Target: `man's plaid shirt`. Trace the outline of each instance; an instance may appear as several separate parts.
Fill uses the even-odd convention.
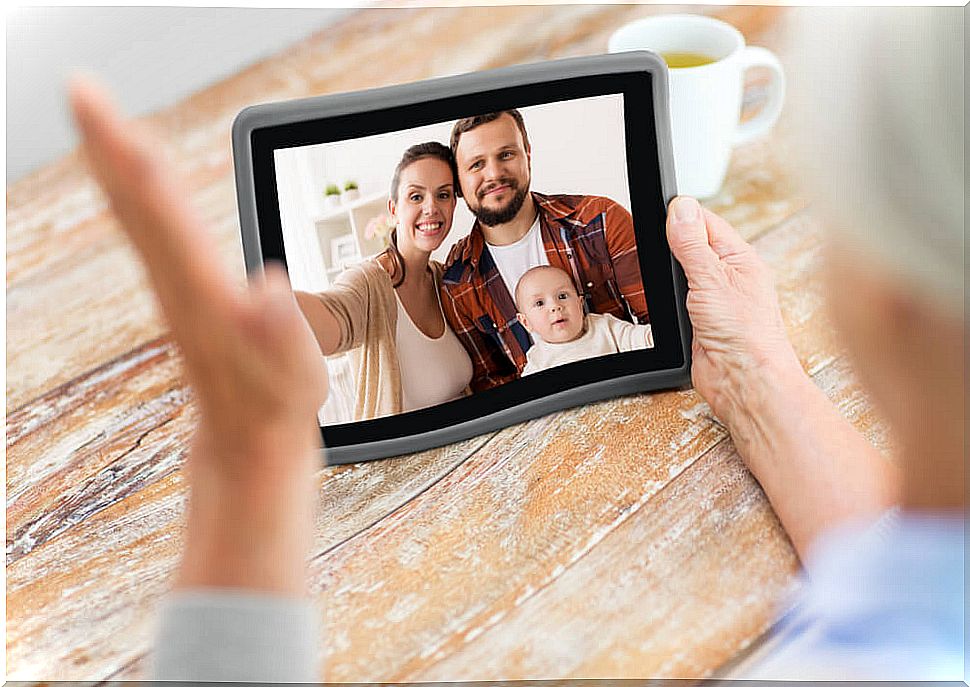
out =
[[[611,314],[631,322],[631,311],[639,323],[649,322],[636,247],[632,217],[624,207],[605,197],[572,195],[545,195],[532,192],[538,211],[541,237],[549,264],[561,268],[576,281],[581,294],[585,293],[590,312]],[[455,244],[448,257],[441,285],[443,310],[448,322],[471,357],[474,371],[471,386],[473,391],[485,390],[518,378],[526,363],[526,351],[533,345],[528,331],[518,322],[512,292],[515,286],[505,284],[487,247],[480,225],[477,220],[469,235]]]

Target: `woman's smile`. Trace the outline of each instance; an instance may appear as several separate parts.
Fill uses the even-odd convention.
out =
[[[443,221],[438,220],[428,220],[417,223],[415,226],[417,232],[425,236],[437,236],[445,226]]]

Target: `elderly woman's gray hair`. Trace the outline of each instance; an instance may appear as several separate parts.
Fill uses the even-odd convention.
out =
[[[965,98],[964,8],[808,8],[793,12],[788,25],[791,59],[793,122],[810,185],[842,244],[872,259],[872,263],[892,271],[909,288],[954,314],[962,313],[964,288],[965,208],[964,114]]]

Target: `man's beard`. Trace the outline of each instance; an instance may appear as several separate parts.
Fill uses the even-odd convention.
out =
[[[499,181],[496,185],[509,185],[514,190],[514,195],[505,207],[493,210],[485,207],[482,198],[478,197],[479,205],[477,209],[469,208],[477,219],[486,226],[495,226],[508,223],[516,216],[522,207],[528,193],[529,183],[521,187],[516,180],[508,178]]]

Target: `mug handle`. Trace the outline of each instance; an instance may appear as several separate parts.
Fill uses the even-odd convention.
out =
[[[753,67],[766,67],[772,71],[772,76],[768,89],[767,101],[760,112],[749,120],[739,125],[736,130],[733,143],[739,145],[748,142],[765,134],[775,123],[781,112],[786,90],[785,76],[780,61],[771,51],[760,47],[746,47],[741,56],[741,67],[742,75],[747,70]]]

